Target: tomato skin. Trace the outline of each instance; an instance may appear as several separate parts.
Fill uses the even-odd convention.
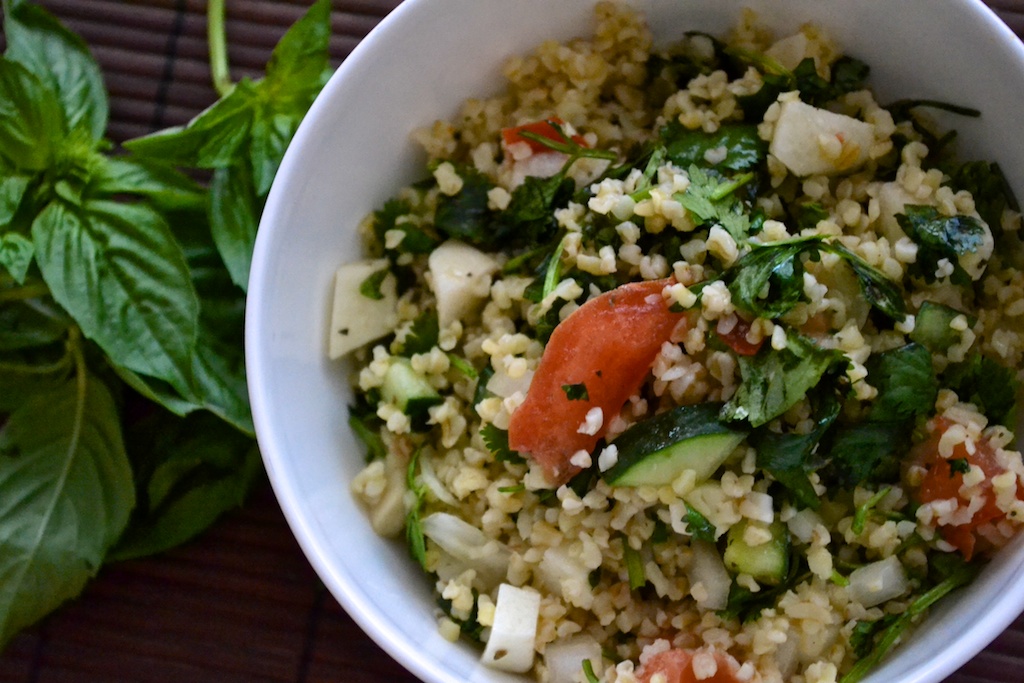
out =
[[[665,678],[665,683],[740,683],[736,673],[739,667],[735,659],[725,653],[713,652],[719,668],[712,677],[698,680],[692,666],[694,655],[693,651],[675,648],[657,654],[649,658],[638,671],[637,679],[641,683],[649,683],[655,674],[663,674]]]
[[[626,284],[588,301],[555,327],[533,378],[525,400],[512,414],[509,427],[509,444],[512,449],[530,456],[541,465],[549,482],[555,485],[564,483],[582,469],[569,461],[580,450],[591,452],[606,432],[608,424],[643,383],[663,343],[669,340],[685,314],[671,311],[661,292],[672,280],[659,280]],[[603,413],[603,424],[594,435],[578,432],[588,412],[597,406]],[[587,398],[571,400],[563,387],[581,384],[586,387]]]
[[[530,146],[532,153],[538,153],[551,152],[552,150],[541,142],[523,136],[522,132],[528,132],[558,142],[564,142],[564,137],[555,126],[563,126],[565,122],[557,117],[546,119],[514,127],[502,129],[502,137],[505,146],[520,143],[525,143]],[[583,136],[575,135],[570,138],[580,145],[586,146]]]
[[[963,484],[963,474],[952,469],[950,460],[964,459],[971,465],[981,467],[986,477],[979,485],[986,502],[974,515],[969,524],[940,526],[940,531],[944,539],[956,548],[968,562],[978,550],[979,537],[974,531],[982,525],[1002,519],[1006,514],[997,506],[990,479],[1006,471],[995,458],[995,449],[987,439],[976,442],[974,452],[970,454],[964,444],[958,444],[949,460],[939,455],[939,443],[942,436],[954,423],[947,418],[937,417],[930,424],[931,436],[915,449],[915,462],[927,470],[915,495],[920,503],[927,503],[939,500],[957,499],[966,505],[969,501],[962,498],[958,490]],[[1018,489],[1018,497],[1024,493]]]

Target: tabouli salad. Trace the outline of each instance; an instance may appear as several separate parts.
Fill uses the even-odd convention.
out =
[[[355,398],[349,421],[370,455],[352,486],[379,534],[402,537],[436,586],[439,627],[448,638],[479,641],[486,665],[548,681],[853,683],[878,663],[937,600],[971,580],[980,565],[1016,533],[1024,514],[1024,467],[1011,430],[1024,345],[1024,276],[1018,268],[1020,210],[996,163],[955,159],[952,138],[927,122],[937,108],[971,117],[978,112],[939,102],[901,101],[881,105],[867,87],[869,69],[810,24],[785,37],[772,36],[747,12],[727,38],[690,32],[669,48],[655,48],[642,16],[623,4],[598,3],[593,37],[547,44],[506,64],[507,89],[497,97],[466,102],[459,118],[415,133],[429,156],[428,173],[365,219],[367,259],[338,269],[329,353],[353,356]]]

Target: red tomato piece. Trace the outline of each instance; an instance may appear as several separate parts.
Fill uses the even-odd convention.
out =
[[[748,334],[752,326],[750,322],[742,318],[737,316],[736,321],[732,328],[725,332],[721,332],[721,321],[716,332],[717,336],[731,349],[739,355],[748,356],[752,356],[757,354],[764,342],[764,338],[755,343],[751,343],[748,339]]]
[[[560,485],[581,469],[569,461],[580,450],[591,452],[607,430],[608,424],[643,383],[662,344],[669,339],[685,314],[671,311],[661,292],[672,280],[659,280],[626,284],[588,301],[555,327],[533,378],[525,400],[512,414],[509,429],[509,444],[512,449],[529,455],[541,465],[551,484]],[[603,411],[603,424],[593,435],[578,432],[590,410],[596,407]]]
[[[558,142],[565,142],[565,136],[559,132],[559,127],[563,126],[565,122],[557,117],[547,119],[509,128],[502,129],[502,135],[505,146],[520,143],[525,143],[529,145],[533,153],[540,153],[553,151],[548,147],[541,142],[524,136],[521,133],[526,132]],[[580,145],[586,146],[583,136],[575,135],[570,138]]]
[[[970,465],[981,467],[986,477],[979,485],[986,502],[974,515],[968,524],[943,526],[939,529],[944,539],[959,550],[966,560],[970,560],[978,549],[979,538],[975,530],[984,524],[1002,519],[1006,514],[997,506],[990,479],[1006,471],[996,460],[994,447],[987,440],[977,441],[974,453],[969,453],[965,445],[959,443],[948,460],[939,454],[939,443],[942,436],[954,423],[946,418],[938,417],[930,423],[930,437],[915,449],[915,462],[927,470],[916,493],[919,502],[927,503],[939,500],[958,499],[965,505],[970,503],[958,492],[963,483],[963,474],[953,469],[950,461],[963,459]],[[1024,497],[1024,491],[1018,490],[1018,496]]]
[[[694,651],[676,648],[659,653],[648,659],[644,665],[639,668],[637,678],[642,683],[649,683],[656,674],[663,674],[665,678],[665,683],[740,683],[736,673],[740,667],[735,659],[726,653],[714,652],[714,656],[718,667],[716,673],[708,678],[698,679],[693,669]]]

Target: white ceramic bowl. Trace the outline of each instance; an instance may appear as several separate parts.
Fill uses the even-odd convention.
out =
[[[504,85],[498,69],[508,55],[527,52],[544,39],[591,35],[593,0],[407,0],[370,33],[333,76],[305,119],[285,157],[265,209],[252,265],[246,335],[250,392],[259,441],[275,492],[300,544],[323,581],[358,624],[400,663],[428,683],[475,683],[525,680],[481,667],[474,647],[446,642],[437,632],[431,586],[402,545],[377,538],[349,493],[349,483],[363,464],[363,449],[348,432],[346,370],[325,357],[331,278],[338,264],[359,258],[356,224],[404,184],[422,176],[423,159],[408,138],[412,129],[455,114],[465,97],[491,94]],[[782,32],[809,20],[825,26],[847,52],[871,64],[871,82],[883,102],[905,97],[932,98],[981,108],[982,119],[953,121],[971,158],[997,159],[1019,195],[1024,199],[1024,137],[1020,133],[1020,112],[1024,111],[1024,48],[1014,34],[978,0],[639,0],[658,39],[667,41],[691,28],[720,33],[732,26],[740,6],[754,6],[764,20]],[[1024,607],[1024,540],[1020,538],[988,567],[978,581],[934,613],[919,632],[867,680],[873,683],[936,683],[962,665],[1008,626]]]

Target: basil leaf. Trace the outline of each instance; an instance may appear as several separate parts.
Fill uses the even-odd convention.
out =
[[[82,129],[96,142],[103,137],[107,128],[109,106],[101,70],[84,40],[61,25],[59,21],[44,9],[25,0],[5,0],[4,30],[7,40],[6,58],[21,64],[57,94],[68,131]]]
[[[213,416],[205,413],[198,413],[183,419],[164,413],[158,414],[133,426],[126,437],[129,453],[136,472],[138,505],[124,534],[109,556],[110,560],[122,560],[156,554],[177,546],[193,538],[226,512],[241,505],[254,483],[260,480],[262,469],[259,454],[252,439],[236,431]]]
[[[63,344],[55,345],[46,349],[35,349],[31,352],[0,352],[0,386],[4,387],[0,395],[0,411],[9,413],[21,408],[25,402],[36,396],[56,390],[66,382],[73,368],[72,361]],[[0,316],[0,323],[4,322]]]
[[[92,197],[109,198],[119,195],[133,195],[147,198],[155,205],[164,209],[195,209],[205,207],[205,192],[196,182],[184,174],[170,167],[147,160],[127,157],[103,157],[103,162],[96,165],[91,174],[89,190]]]
[[[6,175],[0,179],[0,228],[9,225],[14,218],[25,196],[31,181],[29,177],[17,175]]]
[[[250,163],[253,170],[253,189],[256,196],[265,197],[269,191],[285,152],[299,124],[303,110],[298,116],[271,112],[258,112],[254,119],[251,131],[250,154]]]
[[[309,101],[303,108],[307,108],[315,95],[325,83],[330,70],[329,55],[329,44],[331,33],[330,15],[331,5],[330,0],[317,0],[304,15],[287,30],[274,49],[266,69],[266,81],[272,90],[279,88],[304,94]]]
[[[15,167],[30,171],[39,171],[48,168],[65,135],[63,112],[54,92],[48,88],[33,74],[24,67],[0,56],[0,157],[6,158]]]
[[[235,85],[231,92],[195,117],[185,127],[174,127],[146,136],[124,142],[124,147],[137,155],[154,159],[166,164],[209,169],[221,168],[232,164],[248,139],[258,98],[258,90],[252,81],[244,79]]]
[[[262,204],[254,194],[253,179],[248,166],[244,164],[236,164],[218,169],[214,172],[210,187],[210,201],[209,210],[212,237],[232,279],[244,292],[247,287],[250,266]]]
[[[63,338],[67,331],[68,321],[58,312],[50,310],[39,301],[30,300],[8,303],[0,305],[0,351],[13,351],[49,345]]]
[[[766,345],[755,356],[738,356],[742,380],[734,395],[723,407],[721,415],[722,420],[748,420],[752,426],[758,427],[781,415],[805,396],[831,368],[845,366],[848,361],[841,351],[830,349],[823,349],[806,337],[790,332],[787,337],[787,348],[777,351]]]
[[[12,232],[0,236],[0,267],[5,268],[14,280],[19,284],[24,284],[27,273],[34,256],[34,245],[29,239],[18,233]]]
[[[134,502],[132,474],[122,439],[117,408],[108,388],[92,375],[83,374],[54,390],[36,395],[12,414],[0,432],[0,488],[6,492],[0,500],[0,626],[0,644],[6,643],[16,631],[36,621],[65,601],[78,595],[86,582],[98,570],[107,551],[124,529]]]
[[[40,270],[55,299],[74,318],[86,336],[100,345],[114,364],[167,381],[180,389],[189,386],[199,307],[182,251],[161,216],[145,205],[94,200],[80,211],[56,200],[47,205],[33,223],[32,230]]]

